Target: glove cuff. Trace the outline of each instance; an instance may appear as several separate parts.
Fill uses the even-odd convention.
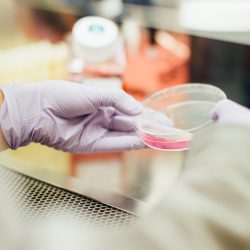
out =
[[[14,85],[15,84],[12,83],[1,86],[1,90],[3,91],[4,97],[4,101],[1,108],[0,113],[0,123],[2,130],[4,136],[8,144],[11,149],[15,149],[22,145],[21,126],[21,119],[19,110],[15,95],[14,89]]]

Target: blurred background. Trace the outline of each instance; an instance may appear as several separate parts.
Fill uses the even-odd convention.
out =
[[[243,0],[234,1],[216,0],[73,0],[1,0],[0,5],[0,84],[11,82],[23,82],[32,84],[33,82],[50,79],[59,79],[75,81],[84,84],[93,84],[105,86],[122,88],[139,100],[142,100],[152,93],[167,87],[190,82],[209,83],[217,86],[224,90],[229,98],[250,107],[250,10],[249,1]],[[111,154],[83,155],[74,155],[61,152],[39,145],[32,145],[13,151],[0,152],[1,163],[20,169],[33,169],[38,172],[51,172],[67,176],[73,176],[85,183],[89,182],[94,183],[100,187],[107,188],[139,200],[154,202],[158,190],[164,186],[170,186],[179,174],[184,153],[178,152],[163,152],[152,150]],[[72,34],[72,30],[77,20],[86,16],[99,16],[112,20],[118,27],[120,40],[118,48],[113,54],[113,58],[99,63],[82,62],[78,53],[74,48],[74,38]]]

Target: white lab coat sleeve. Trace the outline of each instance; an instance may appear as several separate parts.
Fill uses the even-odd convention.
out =
[[[99,241],[92,249],[147,250],[151,249],[156,250],[160,249],[165,250],[194,250],[199,249],[206,250],[215,250],[219,249],[236,250],[250,249],[250,127],[227,125],[229,126],[213,126],[196,135],[192,145],[192,149],[187,154],[184,164],[184,169],[180,178],[174,186],[171,191],[166,194],[160,204],[139,221],[137,225],[125,232],[120,233],[116,233],[111,236],[105,236],[105,240]]]

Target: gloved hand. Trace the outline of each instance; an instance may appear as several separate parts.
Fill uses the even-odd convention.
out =
[[[61,81],[48,81],[35,84],[8,84],[3,86],[4,100],[0,113],[0,121],[3,132],[7,142],[12,149],[29,144],[31,142],[37,142],[60,150],[77,153],[88,153],[104,151],[119,151],[144,148],[144,145],[134,131],[134,126],[131,117],[138,115],[142,112],[142,106],[130,96],[121,90],[106,88],[100,88],[82,85],[74,83]]]
[[[217,122],[222,123],[235,123],[250,126],[250,110],[245,107],[238,104],[232,101],[228,100],[223,100],[219,102],[218,102],[214,108],[212,112],[212,119]]]

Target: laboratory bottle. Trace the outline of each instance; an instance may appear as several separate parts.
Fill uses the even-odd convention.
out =
[[[71,58],[68,67],[69,77],[71,81],[90,85],[106,87],[123,88],[123,84],[122,77],[125,66],[126,60],[124,45],[123,40],[118,27],[113,21],[105,18],[94,16],[88,16],[80,19],[75,23],[72,30],[70,46],[71,46]]]

